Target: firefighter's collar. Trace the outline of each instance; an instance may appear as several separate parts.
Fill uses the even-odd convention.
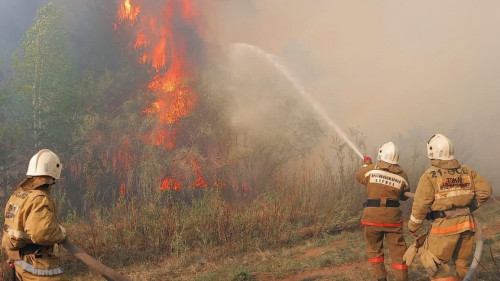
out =
[[[460,168],[461,166],[458,160],[454,159],[450,160],[446,160],[432,159],[431,161],[431,165],[434,166],[441,168],[447,169],[451,169]]]
[[[378,164],[378,168],[380,169],[387,170],[393,173],[400,173],[404,170],[397,164],[391,164],[384,161],[380,161]]]

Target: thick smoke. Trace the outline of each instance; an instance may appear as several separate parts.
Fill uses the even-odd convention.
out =
[[[499,155],[500,131],[496,125],[500,118],[500,113],[497,109],[499,84],[496,75],[500,67],[498,50],[500,46],[498,10],[500,3],[496,1],[471,2],[467,1],[410,1],[325,1],[255,0],[247,1],[227,0],[209,4],[205,8],[210,33],[207,38],[225,48],[233,43],[240,42],[251,44],[277,55],[299,79],[303,85],[344,129],[359,128],[367,137],[366,153],[375,157],[375,150],[384,142],[393,141],[401,147],[401,160],[408,161],[418,153],[425,158],[427,140],[435,133],[445,134],[454,142],[456,155],[460,162],[471,165],[487,178],[494,186],[500,182],[495,164]],[[281,86],[284,79],[265,66],[248,62],[231,71],[263,73],[262,81],[248,75],[247,87],[267,87],[274,81]],[[235,119],[241,124],[262,123],[263,115],[241,114],[253,112],[262,113],[267,103],[256,103],[256,109],[241,97],[236,97]],[[288,95],[295,95],[292,89],[288,89]],[[241,94],[252,90],[241,89]]]

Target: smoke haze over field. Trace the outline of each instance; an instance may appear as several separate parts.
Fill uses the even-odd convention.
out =
[[[252,44],[278,56],[287,65],[307,91],[321,103],[336,122],[345,129],[357,127],[367,136],[367,153],[373,157],[378,146],[391,140],[401,147],[401,159],[409,158],[414,150],[426,153],[425,143],[434,133],[444,133],[454,142],[456,155],[462,163],[471,165],[484,175],[495,185],[499,182],[496,161],[499,156],[500,130],[497,125],[500,118],[498,107],[500,86],[497,76],[500,71],[500,29],[500,3],[496,1],[471,2],[467,1],[329,1],[254,0],[250,1],[226,0],[206,7],[209,26],[208,39],[224,47],[236,42]],[[409,138],[404,136],[414,136],[421,139],[418,147],[406,147],[411,145],[397,141]],[[251,80],[248,85],[260,82]],[[282,80],[276,72],[276,80]]]
[[[500,184],[496,163],[500,155],[500,130],[498,124],[500,113],[498,109],[500,84],[497,77],[500,72],[500,2],[496,1],[390,1],[272,0],[230,0],[208,1],[198,0],[199,9],[203,15],[204,37],[208,44],[220,47],[229,56],[231,44],[240,42],[253,45],[278,56],[300,82],[306,91],[322,105],[333,120],[343,129],[358,128],[367,136],[367,151],[361,151],[374,157],[376,148],[385,142],[393,140],[401,149],[401,159],[409,159],[414,150],[426,154],[425,142],[435,133],[444,133],[454,142],[457,157],[462,163],[471,165],[486,177],[494,186]],[[268,108],[263,112],[260,105],[270,102],[255,93],[267,86],[300,97],[281,75],[257,60],[251,63],[230,66],[230,70],[240,73],[237,83],[221,80],[231,86],[228,92],[255,95],[259,108],[253,109],[247,97],[241,97],[233,104],[243,109],[233,108],[235,124],[257,128],[273,110]],[[22,36],[32,23],[37,8],[47,1],[37,0],[0,0],[0,55],[5,61],[20,44]],[[262,74],[244,81],[242,76],[253,72]],[[82,21],[89,18],[80,13],[75,19]],[[280,94],[272,99],[273,104],[279,104]],[[85,42],[93,41],[87,32]],[[89,25],[73,25],[84,29]],[[263,113],[257,118],[251,113]],[[251,56],[239,60],[253,60]]]

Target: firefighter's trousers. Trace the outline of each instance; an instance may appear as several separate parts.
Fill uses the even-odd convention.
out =
[[[464,278],[468,271],[472,261],[473,255],[474,232],[470,231],[466,231],[461,233],[449,235],[437,234],[429,233],[428,240],[424,245],[443,262],[438,268],[436,275],[431,277],[431,280],[441,279],[453,277]],[[455,265],[457,276],[451,270],[450,266],[453,262]]]
[[[395,227],[377,226],[365,226],[366,245],[366,249],[375,279],[382,279],[386,277],[386,270],[384,264],[384,256],[383,243],[384,237],[389,250],[389,253],[396,280],[400,281],[404,281],[408,280],[408,267],[403,262],[403,256],[407,248],[403,235],[403,231],[402,226]]]

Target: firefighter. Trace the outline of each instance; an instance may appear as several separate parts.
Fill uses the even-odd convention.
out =
[[[6,251],[9,258],[9,262],[15,271],[17,280],[45,280],[49,281],[69,280],[60,268],[60,259],[54,253],[54,245],[63,241],[66,237],[66,229],[56,222],[55,204],[49,197],[51,188],[60,177],[62,166],[58,156],[49,149],[42,149],[32,157],[29,163],[25,179],[20,183],[8,201],[4,212],[5,222],[2,241],[2,248]]]
[[[389,253],[394,271],[394,275],[397,281],[407,280],[408,276],[407,266],[403,261],[403,256],[406,250],[406,245],[403,235],[403,224],[402,213],[399,207],[401,202],[409,199],[403,195],[409,191],[408,179],[407,175],[398,164],[399,156],[397,147],[391,141],[382,145],[379,150],[377,159],[380,161],[376,164],[372,164],[371,157],[365,156],[364,164],[357,176],[357,180],[367,187],[367,200],[363,205],[365,208],[361,220],[361,224],[365,226],[366,249],[373,273],[378,281],[386,281],[386,270],[384,264],[384,256],[383,241],[385,236],[385,241],[389,249]]]
[[[472,261],[475,226],[473,220],[472,212],[482,205],[491,195],[492,189],[489,183],[477,172],[468,166],[462,165],[454,158],[454,150],[451,142],[445,135],[437,134],[430,138],[427,144],[428,157],[431,162],[431,167],[424,172],[419,181],[415,195],[410,218],[408,226],[410,233],[414,234],[419,229],[426,218],[433,220],[427,239],[422,246],[425,250],[421,257],[422,262],[432,280],[447,281],[461,280],[466,275]],[[450,265],[453,260],[457,273],[452,272]]]

